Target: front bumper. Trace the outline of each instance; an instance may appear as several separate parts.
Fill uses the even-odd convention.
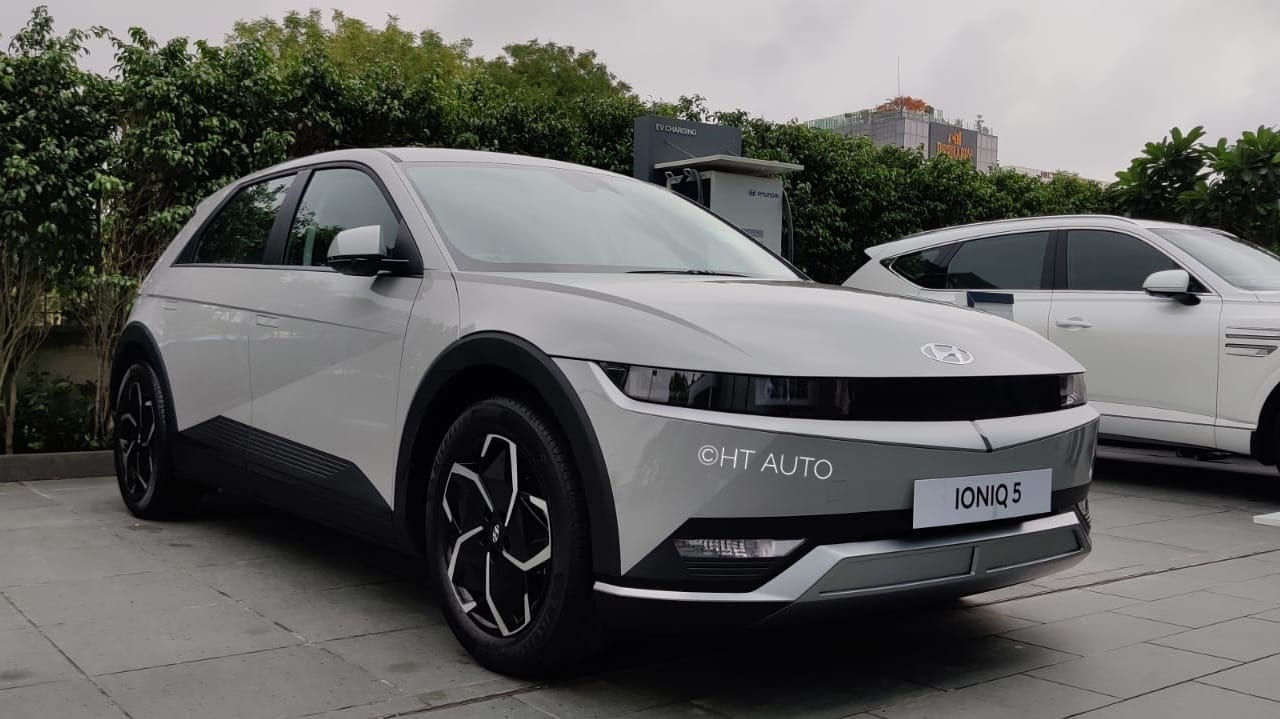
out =
[[[1088,405],[1049,413],[980,421],[898,422],[804,420],[710,412],[635,401],[622,394],[593,362],[559,359],[558,363],[577,392],[598,439],[616,512],[620,564],[615,567],[597,567],[597,598],[604,611],[644,603],[647,616],[660,616],[651,605],[674,609],[716,605],[717,616],[734,624],[783,609],[874,602],[883,598],[958,596],[1017,583],[1071,566],[1089,552],[1088,524],[1075,511],[1088,495],[1099,415]],[[1025,471],[1049,472],[1051,500],[1041,515],[915,529],[913,502],[919,480],[982,476]],[[781,558],[714,560],[678,556],[675,540],[750,539],[800,540],[801,547]]]
[[[900,604],[904,597],[916,602],[959,597],[1021,583],[1071,567],[1084,559],[1092,549],[1088,527],[1075,510],[994,527],[963,530],[937,537],[886,539],[817,546],[758,589],[740,592],[679,591],[621,586],[601,581],[595,584],[598,604],[605,619],[615,624],[666,627],[686,625],[721,628],[823,610]]]

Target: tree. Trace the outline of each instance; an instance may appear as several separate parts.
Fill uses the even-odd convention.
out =
[[[631,94],[631,86],[617,79],[598,58],[594,51],[579,51],[572,46],[534,40],[504,46],[504,55],[480,64],[488,81],[513,94],[529,94],[562,100],[593,96],[621,96]]]
[[[1205,148],[1212,175],[1198,181],[1194,189],[1179,196],[1179,205],[1187,215],[1197,222],[1221,228],[1268,247],[1276,247],[1280,240],[1280,131],[1265,126],[1253,131],[1246,131],[1234,144],[1228,145],[1224,137],[1216,145]]]
[[[1128,169],[1116,173],[1117,180],[1112,190],[1115,203],[1120,211],[1134,217],[1159,220],[1183,221],[1185,214],[1178,201],[1183,194],[1196,188],[1206,175],[1208,155],[1199,141],[1204,135],[1203,127],[1197,126],[1184,134],[1178,127],[1171,128],[1170,135],[1157,142],[1147,142],[1142,154],[1132,160]]]
[[[91,260],[98,236],[99,194],[105,180],[105,167],[113,146],[109,82],[80,69],[77,62],[89,32],[73,30],[60,37],[54,33],[53,22],[44,5],[34,9],[27,25],[15,35],[6,52],[0,54],[0,205],[0,390],[6,399],[5,452],[12,452],[17,375],[49,330],[42,311],[51,292],[65,286],[64,279],[76,276]]]

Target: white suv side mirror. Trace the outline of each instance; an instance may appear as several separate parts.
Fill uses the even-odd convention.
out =
[[[1157,271],[1147,277],[1143,284],[1143,288],[1147,293],[1157,297],[1164,297],[1174,299],[1186,305],[1199,304],[1199,298],[1189,292],[1191,278],[1187,270],[1177,269],[1171,270]]]
[[[387,268],[388,256],[381,237],[382,228],[377,225],[368,225],[341,230],[335,235],[328,248],[326,264],[341,273],[358,276],[373,276]]]

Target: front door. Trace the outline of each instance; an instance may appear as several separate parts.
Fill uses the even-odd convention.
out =
[[[1059,290],[1054,291],[1048,337],[1085,366],[1089,402],[1103,415],[1101,430],[1104,435],[1210,447],[1215,447],[1214,427],[1217,393],[1219,319],[1222,307],[1220,297],[1193,282],[1199,304],[1186,305],[1172,299],[1150,296],[1141,287],[1151,272],[1179,268],[1178,264],[1152,245],[1132,235],[1100,230],[1068,230],[1065,251],[1059,253]]]
[[[384,244],[390,247],[399,235],[400,217],[372,175],[357,167],[329,167],[306,172],[299,181],[305,183],[293,217],[273,259],[277,266],[265,273],[252,291],[249,350],[252,389],[251,436],[247,455],[251,470],[271,478],[302,485],[298,494],[327,504],[326,508],[350,519],[353,512],[376,520],[387,517],[394,500],[394,468],[400,436],[396,423],[400,365],[409,316],[423,280],[416,277],[356,277],[338,273],[325,265],[329,242],[342,229],[373,225],[381,227]]]

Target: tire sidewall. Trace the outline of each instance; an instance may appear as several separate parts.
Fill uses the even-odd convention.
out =
[[[427,545],[429,572],[450,626],[469,649],[489,659],[489,663],[520,663],[540,653],[552,640],[552,636],[566,611],[571,611],[571,596],[581,582],[583,552],[573,544],[585,542],[581,529],[586,523],[570,515],[577,504],[568,496],[569,484],[577,481],[568,455],[562,452],[568,445],[555,432],[556,428],[524,404],[502,398],[493,398],[476,403],[462,413],[445,435],[432,466],[427,505]],[[545,493],[551,525],[551,566],[545,596],[530,625],[511,637],[497,637],[480,628],[459,607],[447,574],[446,554],[449,548],[441,546],[436,521],[443,521],[440,505],[446,476],[454,461],[468,459],[454,456],[471,438],[488,433],[502,434],[512,440],[531,460]],[[530,416],[542,420],[542,431],[528,420]],[[558,443],[562,451],[558,462],[551,443]]]
[[[146,362],[137,362],[129,367],[117,388],[113,406],[113,455],[119,489],[123,500],[128,508],[135,513],[146,513],[156,501],[157,491],[161,484],[170,481],[170,458],[168,405],[159,379],[153,369]],[[135,380],[149,386],[153,396],[156,426],[153,444],[159,443],[152,451],[154,464],[152,480],[142,497],[135,499],[131,497],[127,487],[127,481],[121,448],[120,433],[121,424],[118,414],[128,388]]]

